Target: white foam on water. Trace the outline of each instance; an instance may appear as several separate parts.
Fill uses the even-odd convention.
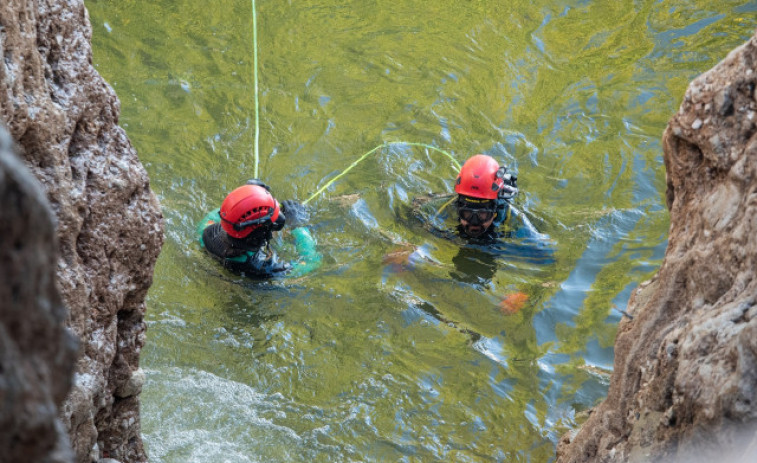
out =
[[[285,401],[281,395],[268,395],[260,393],[247,385],[206,372],[190,369],[169,368],[162,370],[147,370],[148,379],[143,396],[143,436],[151,462],[180,462],[190,463],[221,462],[246,463],[265,461],[295,461],[303,454],[303,439],[293,429],[274,422],[282,409],[291,409],[293,405]]]

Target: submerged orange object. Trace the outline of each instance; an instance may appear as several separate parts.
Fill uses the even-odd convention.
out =
[[[400,264],[404,264],[408,263],[409,257],[416,249],[410,248],[411,249],[404,248],[400,248],[388,253],[384,255],[382,261],[384,264],[395,263]]]
[[[410,256],[415,252],[415,247],[408,248],[404,247],[393,251],[383,256],[382,261],[383,264],[389,266],[391,270],[398,273],[413,267],[413,263]]]
[[[503,314],[510,315],[514,314],[518,312],[522,309],[529,297],[526,293],[520,292],[515,292],[507,295],[500,303],[500,309]]]

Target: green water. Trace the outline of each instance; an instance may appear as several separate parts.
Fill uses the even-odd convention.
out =
[[[399,143],[378,151],[312,201],[312,230],[325,261],[321,269],[301,279],[252,283],[221,270],[194,242],[195,223],[235,187],[252,177],[255,170],[252,13],[249,1],[86,0],[93,27],[94,64],[121,98],[121,122],[145,165],[166,217],[166,240],[148,299],[148,335],[141,362],[149,377],[142,396],[143,435],[152,462],[385,461],[551,461],[558,438],[606,394],[616,326],[632,289],[660,267],[669,221],[663,198],[665,185],[660,136],[690,81],[748,38],[757,25],[757,3],[743,1],[410,1],[257,1],[260,119],[259,171],[278,199],[305,199],[367,151],[384,142],[402,141],[427,144],[449,151],[459,162],[480,151],[493,156],[519,173],[518,207],[553,241],[554,260],[529,260],[527,244],[515,243],[500,252],[466,248],[430,233],[410,211],[413,198],[431,192],[451,192],[455,173],[449,160],[432,150]],[[524,308],[514,315],[503,314],[499,302],[514,291],[528,295]],[[418,247],[408,261],[384,259],[385,254]]]

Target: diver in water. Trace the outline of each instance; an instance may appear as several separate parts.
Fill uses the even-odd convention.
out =
[[[494,238],[499,226],[512,219],[512,209],[509,202],[518,194],[517,177],[507,172],[507,168],[498,164],[492,157],[482,154],[478,154],[465,161],[457,177],[454,190],[458,195],[455,203],[458,215],[458,232],[462,237],[479,239]]]
[[[455,181],[454,194],[433,195],[415,198],[413,202],[413,214],[430,232],[439,237],[455,241],[462,239],[459,252],[452,260],[456,270],[453,275],[461,281],[476,282],[490,281],[500,266],[496,258],[505,258],[511,262],[518,261],[542,265],[554,262],[554,244],[548,235],[539,232],[527,217],[512,204],[519,191],[516,177],[489,155],[477,154],[468,159],[461,168]],[[454,229],[445,226],[436,219],[455,216],[456,224]]]
[[[510,261],[522,261],[534,264],[548,264],[554,262],[554,246],[548,235],[539,232],[525,215],[511,203],[519,192],[516,175],[510,173],[493,158],[482,154],[478,154],[468,159],[461,168],[456,180],[454,190],[457,195],[455,202],[458,223],[457,234],[471,245],[463,246],[453,260],[460,275],[472,274],[487,279],[492,277],[497,267],[492,252],[501,256],[506,255]]]
[[[508,172],[507,168],[498,164],[496,160],[487,155],[477,154],[468,159],[463,165],[456,178],[454,189],[456,196],[451,198],[448,194],[421,197],[414,200],[414,212],[434,234],[451,239],[456,235],[473,244],[484,244],[506,238],[548,240],[547,236],[538,232],[526,216],[511,204],[518,193],[517,176]],[[455,232],[434,225],[432,220],[453,202],[457,219],[457,226]],[[430,207],[437,199],[450,198],[441,208],[434,213],[424,212],[426,203]]]
[[[264,182],[254,179],[228,193],[220,208],[210,212],[199,225],[198,232],[201,245],[226,268],[234,272],[248,277],[262,279],[288,275],[301,275],[315,269],[320,263],[320,256],[315,249],[315,242],[305,225],[308,219],[307,211],[301,203],[293,200],[282,201],[281,206],[270,192],[270,188]],[[295,246],[301,259],[293,264],[280,260],[270,245],[274,232],[282,230],[286,224],[295,239]]]

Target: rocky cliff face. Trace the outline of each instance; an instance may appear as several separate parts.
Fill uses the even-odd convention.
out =
[[[67,312],[55,284],[57,246],[54,237],[54,217],[40,185],[11,150],[11,140],[6,131],[0,126],[0,234],[2,241],[0,248],[0,379],[0,462],[45,461],[60,463],[72,460],[67,436],[58,418],[58,408],[65,398],[70,388],[77,345],[73,336],[62,326]]]
[[[621,322],[615,346],[615,366],[607,399],[597,407],[576,435],[565,436],[558,448],[558,462],[658,461],[665,462],[757,462],[757,223],[757,35],[716,66],[690,83],[679,112],[671,119],[663,136],[664,156],[667,173],[667,203],[671,216],[668,248],[661,268],[653,279],[641,285],[632,296],[627,310],[634,318]]]
[[[106,456],[127,462],[146,462],[140,436],[138,396],[144,376],[139,368],[139,354],[144,342],[144,300],[163,238],[162,216],[144,169],[123,130],[118,127],[119,103],[115,94],[94,69],[91,62],[91,26],[82,0],[5,0],[0,3],[0,122],[6,125],[26,165],[42,185],[56,220],[56,243],[60,254],[53,265],[62,300],[69,309],[66,324],[80,342],[72,388],[60,411],[62,421],[69,434],[77,462],[90,462]],[[42,331],[11,325],[28,345],[49,342]],[[69,380],[56,374],[55,399]],[[44,220],[43,213],[25,209],[26,220]],[[2,247],[12,245],[3,239]],[[47,461],[25,459],[12,461]]]

